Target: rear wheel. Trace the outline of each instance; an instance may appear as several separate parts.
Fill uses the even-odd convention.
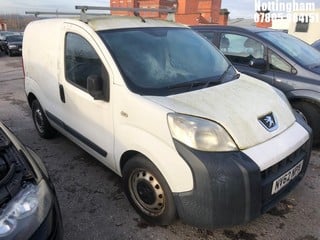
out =
[[[298,101],[300,102],[295,102],[292,104],[294,109],[305,120],[312,129],[313,131],[313,146],[317,146],[320,145],[320,123],[319,125],[320,119],[320,107],[312,103],[304,101]]]
[[[56,131],[57,130],[53,129],[44,113],[42,108],[38,100],[33,100],[32,105],[32,115],[35,126],[37,131],[39,135],[43,138],[49,139],[54,137],[56,133]]]
[[[170,189],[164,178],[157,168],[145,157],[141,155],[136,155],[126,163],[123,169],[123,180],[125,193],[130,202],[143,219],[149,222],[160,225],[167,225],[173,222],[176,217],[176,210],[171,190]]]

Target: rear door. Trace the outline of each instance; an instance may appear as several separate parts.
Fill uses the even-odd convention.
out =
[[[54,116],[56,123],[62,127],[64,132],[71,138],[90,153],[103,162],[109,167],[114,169],[113,150],[114,141],[113,134],[113,126],[112,107],[110,93],[112,74],[111,68],[103,55],[104,48],[98,40],[97,42],[97,37],[78,26],[66,23],[64,31],[64,51],[60,62],[59,85],[61,111],[59,116]],[[104,92],[104,97],[99,100],[95,99],[88,91],[88,78],[100,78],[102,85],[98,87]]]

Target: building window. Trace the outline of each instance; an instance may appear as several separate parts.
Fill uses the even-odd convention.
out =
[[[308,32],[309,24],[309,17],[305,16],[302,17],[300,16],[296,24],[295,32]]]

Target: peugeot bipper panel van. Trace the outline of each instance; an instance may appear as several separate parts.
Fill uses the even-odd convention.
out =
[[[286,97],[279,91],[267,84],[237,72],[227,59],[209,42],[187,27],[168,21],[130,17],[107,16],[90,18],[83,22],[77,19],[59,18],[34,21],[27,26],[24,36],[23,58],[25,75],[25,89],[36,128],[42,138],[52,138],[57,130],[72,140],[123,178],[124,188],[127,197],[133,206],[144,219],[157,224],[166,225],[179,217],[183,222],[200,227],[211,228],[244,223],[257,217],[272,207],[292,189],[302,178],[309,163],[311,129],[291,109]]]

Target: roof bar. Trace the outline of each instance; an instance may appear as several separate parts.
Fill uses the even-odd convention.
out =
[[[87,17],[87,15],[92,15],[101,16],[110,15],[109,13],[103,14],[105,13],[91,13],[89,14],[85,12],[88,10],[97,10],[118,11],[124,11],[133,12],[135,16],[139,16],[140,11],[141,12],[152,12],[167,13],[167,20],[170,21],[175,21],[175,15],[176,9],[174,8],[136,8],[114,7],[109,7],[89,6],[75,6],[75,9],[81,10],[80,13],[72,12],[52,12],[30,11],[26,11],[25,14],[31,14],[36,16],[34,17],[38,17],[40,15],[56,15],[57,17],[61,15],[68,16],[79,16],[80,14],[80,20],[87,23],[88,22]]]
[[[176,11],[175,9],[169,8],[136,8],[118,7],[108,7],[90,6],[81,6],[77,5],[76,7],[75,5],[75,9],[80,9],[85,11],[90,10],[104,10],[117,11],[121,11],[140,12],[152,12],[169,13],[175,13]]]
[[[74,9],[79,9],[81,10],[81,14],[85,14],[87,10],[100,10],[119,11],[126,11],[135,13],[144,12],[153,12],[166,13],[168,14],[167,19],[169,21],[175,21],[175,17],[174,15],[176,11],[176,9],[174,8],[136,8],[116,7],[109,7],[89,6],[82,6],[78,5],[74,7],[76,8]],[[86,21],[86,19],[83,20]]]
[[[82,15],[76,12],[49,12],[33,11],[26,11],[25,14],[28,14],[35,15],[35,17],[38,17],[40,15],[55,15],[60,16],[58,15],[71,16],[77,16]],[[89,14],[92,15],[97,15],[99,16],[103,15],[107,15],[109,14],[97,13],[95,14]]]

